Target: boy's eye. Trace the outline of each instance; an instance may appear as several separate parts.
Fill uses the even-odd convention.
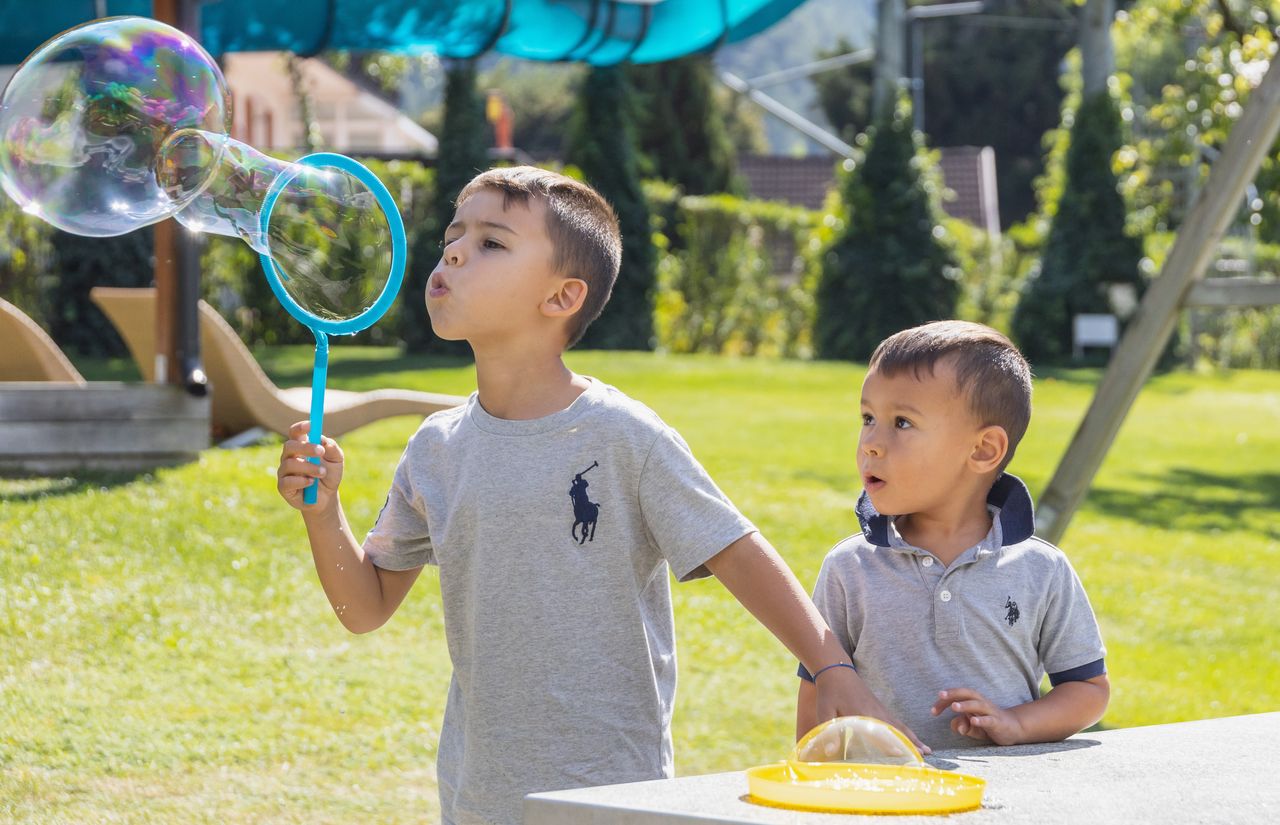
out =
[[[895,420],[895,427],[899,429],[907,429],[913,427],[912,423],[908,420],[898,416]]]
[[[862,419],[862,424],[865,426],[869,426],[873,421],[873,417],[869,414],[863,413],[861,417]]]
[[[500,249],[504,248],[501,243],[493,239],[486,239],[484,242],[484,247],[488,249]]]

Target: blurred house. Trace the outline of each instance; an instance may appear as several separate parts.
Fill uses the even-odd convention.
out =
[[[784,201],[811,209],[820,209],[829,190],[835,184],[835,169],[839,159],[830,155],[796,157],[764,155],[741,155],[738,159],[738,173],[745,179],[750,197]],[[996,238],[1000,233],[994,150],[990,147],[964,147],[940,148],[940,167],[945,186],[952,192],[943,199],[942,208],[949,216],[962,219],[985,230]]]
[[[313,119],[318,127],[325,150],[349,154],[434,157],[438,150],[438,139],[387,102],[317,59],[298,59],[302,85],[310,97]],[[276,52],[227,53],[222,68],[232,95],[232,137],[260,150],[297,149],[306,144],[299,103],[287,67],[286,54]]]

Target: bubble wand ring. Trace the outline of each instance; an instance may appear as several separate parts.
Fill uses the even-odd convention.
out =
[[[407,241],[402,218],[390,193],[382,182],[366,167],[350,157],[334,153],[316,153],[300,157],[289,170],[278,175],[269,187],[260,212],[260,231],[265,239],[276,202],[286,186],[307,168],[322,169],[331,168],[346,172],[366,186],[373,195],[387,221],[392,243],[392,257],[389,275],[381,293],[372,305],[354,318],[328,319],[319,317],[298,304],[282,284],[288,278],[268,253],[258,253],[271,289],[288,313],[312,330],[316,340],[308,440],[315,445],[321,443],[328,360],[328,335],[354,334],[373,324],[387,311],[400,289],[406,264]],[[304,491],[304,504],[316,503],[319,479],[315,479]],[[307,459],[314,464],[320,464],[318,456]]]

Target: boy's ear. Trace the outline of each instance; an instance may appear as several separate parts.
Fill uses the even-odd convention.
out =
[[[548,317],[567,317],[572,315],[580,309],[585,301],[589,289],[588,285],[584,280],[576,278],[566,278],[559,283],[555,292],[546,299],[541,306],[542,313]]]
[[[992,425],[981,428],[978,432],[969,460],[971,468],[980,474],[996,471],[1000,466],[1008,452],[1009,446],[1008,434],[1003,427],[996,425]]]

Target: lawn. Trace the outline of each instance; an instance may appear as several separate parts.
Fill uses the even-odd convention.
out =
[[[351,636],[337,624],[316,581],[300,520],[273,490],[279,444],[275,441],[235,451],[207,450],[197,464],[141,475],[0,481],[0,821],[30,823],[420,822],[435,819],[434,753],[449,675],[436,576],[425,573],[393,621],[373,635]],[[1108,645],[1113,697],[1104,725],[1119,727],[1280,709],[1280,609],[1280,372],[1158,376],[1143,392],[1063,544],[1089,590]],[[627,354],[573,353],[570,366],[608,381],[650,405],[681,432],[721,486],[783,552],[807,588],[829,546],[855,529],[854,411],[862,369],[849,365]],[[780,758],[790,746],[795,665],[713,580],[675,586],[681,685],[674,724],[678,772],[688,774],[735,769]],[[1039,379],[1032,428],[1012,468],[1038,493],[1046,483],[1091,396],[1096,371],[1063,371]],[[342,496],[358,534],[372,524],[414,420],[399,417],[346,436],[348,465]],[[352,389],[397,386],[463,393],[473,387],[471,367],[337,345],[332,353],[331,385]],[[262,355],[267,370],[283,385],[308,383],[311,356],[306,348],[286,348]],[[81,364],[92,378],[128,374],[120,363]]]

